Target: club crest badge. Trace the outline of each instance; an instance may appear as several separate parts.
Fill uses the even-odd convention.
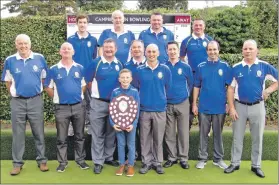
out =
[[[257,76],[259,77],[263,74],[262,73],[259,69],[257,72]]]
[[[33,69],[36,73],[38,71],[38,67],[35,65],[34,64]]]
[[[203,43],[204,48],[205,47],[207,46],[207,42],[205,40]]]
[[[182,69],[180,67],[178,70],[178,74],[181,75],[182,73]]]
[[[89,47],[91,47],[91,42],[89,40],[87,43],[88,48]]]
[[[57,77],[57,79],[61,79],[62,78],[61,74],[58,74]]]
[[[119,71],[119,66],[117,64],[115,67],[116,71]]]
[[[80,76],[78,72],[75,72],[75,77],[77,78],[81,77]]]
[[[17,68],[16,67],[15,73],[20,73],[21,71]]]
[[[163,39],[166,40],[167,39],[167,35],[163,35]]]
[[[223,71],[224,70],[220,69],[219,68],[218,73],[221,77],[223,75]]]
[[[161,79],[162,79],[163,75],[163,73],[161,72],[158,73],[158,78]]]
[[[128,43],[128,39],[126,38],[124,38],[124,43],[127,44]]]

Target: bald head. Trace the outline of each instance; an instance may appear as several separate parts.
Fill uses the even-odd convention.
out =
[[[72,57],[74,54],[74,49],[71,43],[67,42],[65,42],[61,45],[60,50],[60,52],[59,52],[62,57],[62,59],[67,58],[73,59],[72,58]]]
[[[206,48],[207,50],[208,57],[210,61],[216,61],[214,62],[218,61],[219,56],[219,52],[220,48],[218,42],[216,41],[210,41],[207,46]]]
[[[157,45],[155,44],[149,44],[146,48],[145,54],[147,58],[147,61],[153,63],[159,62],[157,60],[157,58],[159,55],[159,49]]]
[[[156,49],[155,50],[159,51],[159,49],[157,45],[155,44],[150,44],[146,47],[146,51],[148,48]]]
[[[218,49],[219,50],[220,50],[220,46],[218,42],[214,40],[210,41],[207,45],[206,49],[208,50],[209,45],[212,45],[217,47]]]
[[[74,49],[71,43],[67,42],[65,42],[61,45],[60,49],[67,47],[67,48],[71,48],[73,51]]]

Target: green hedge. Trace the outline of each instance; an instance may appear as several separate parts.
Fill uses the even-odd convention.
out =
[[[262,160],[278,160],[278,133],[275,131],[265,131],[264,136],[263,147],[263,151]],[[11,131],[1,131],[1,160],[11,160],[12,158],[11,152],[12,140]],[[45,136],[46,150],[46,155],[49,160],[56,160],[56,133],[52,132],[48,132]],[[24,160],[34,160],[36,157],[36,151],[32,134],[28,130],[26,137]],[[190,134],[189,160],[197,160],[198,154],[199,136],[198,131],[193,130]],[[231,157],[232,135],[232,131],[224,131],[223,136],[224,153],[225,153],[224,159],[229,161]],[[243,149],[242,160],[250,160],[251,154],[251,138],[249,132],[246,132],[244,139],[244,145]],[[86,159],[89,160],[91,159],[91,135],[86,135],[85,145],[86,151]],[[68,150],[68,160],[74,160],[73,143],[73,137],[69,137]],[[211,133],[209,141],[208,150],[209,156],[209,160],[213,160],[213,138]],[[167,159],[166,151],[164,146],[164,159]],[[117,158],[117,151],[115,151],[115,158]],[[140,157],[137,159],[140,160]]]
[[[14,17],[5,19],[1,19],[1,40],[0,69],[0,73],[2,73],[3,65],[4,61],[6,57],[15,53],[16,52],[14,44],[14,40],[17,35],[21,33],[25,33],[29,35],[31,39],[32,43],[32,50],[41,53],[45,56],[49,66],[50,66],[58,62],[60,59],[58,52],[60,46],[66,39],[66,17],[61,16],[59,17]],[[5,83],[1,83],[0,86],[1,93],[0,110],[0,120],[10,121],[10,113],[9,96],[5,87]],[[277,92],[272,94],[266,104],[267,110],[267,120],[273,123],[277,123],[278,117],[277,112],[278,110],[277,101],[278,103]],[[54,123],[53,108],[52,102],[48,96],[44,92],[44,106],[45,114],[44,118],[46,122],[50,123]],[[240,61],[241,61],[241,54],[224,54],[220,57],[230,63],[231,65]],[[269,62],[275,66],[277,66],[278,56],[260,56],[260,58]]]

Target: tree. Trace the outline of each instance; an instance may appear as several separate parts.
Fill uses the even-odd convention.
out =
[[[13,0],[3,6],[8,9],[10,13],[19,12],[20,12],[20,15],[25,16],[36,16],[34,15],[49,16],[62,15],[66,13],[66,7],[68,7],[72,8],[76,11],[76,1],[74,0]]]
[[[161,0],[163,1],[155,0],[139,0],[138,3],[138,8],[141,9],[152,10],[158,8],[175,9],[180,9],[187,10],[188,8],[188,0]]]
[[[277,6],[278,2],[277,0],[273,0],[257,1],[248,0],[247,2],[247,6],[253,9],[253,16],[255,16],[257,20],[260,27],[259,34],[258,32],[259,39],[258,43],[260,47],[269,48],[275,47],[277,46],[278,36],[278,4]]]
[[[77,3],[81,10],[84,11],[110,11],[118,9],[121,9],[123,5],[124,0],[109,0],[103,1],[105,0],[77,0]]]
[[[245,8],[240,6],[235,6],[237,7],[227,9],[219,13],[207,20],[207,24],[206,29],[207,29],[207,33],[220,43],[221,49],[221,53],[240,53],[244,41],[248,39],[253,39],[257,41],[259,40],[258,32],[260,28],[256,18],[253,14],[253,9],[249,8]]]

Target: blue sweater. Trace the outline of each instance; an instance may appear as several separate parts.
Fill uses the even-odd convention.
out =
[[[141,111],[152,112],[162,112],[166,111],[167,99],[167,93],[171,87],[172,81],[172,77],[170,69],[165,65],[163,64],[158,64],[158,66],[153,70],[149,67],[147,63],[144,65],[139,66],[137,72],[135,76],[136,80],[139,85],[139,89],[141,102]]]
[[[93,59],[95,59],[97,55],[97,39],[89,33],[88,32],[88,36],[85,38],[81,38],[81,40],[76,32],[75,34],[69,37],[67,41],[72,44],[75,52],[74,53],[73,60],[77,63],[82,65],[85,69],[92,63]]]
[[[200,88],[199,103],[199,112],[207,114],[224,114],[226,105],[226,86],[230,85],[232,81],[232,75],[230,66],[225,62],[218,60],[217,62],[207,61],[202,63],[198,65],[197,70],[195,74],[195,78],[194,87]]]
[[[181,61],[178,61],[174,66],[169,60],[166,64],[169,68],[171,70],[172,76],[172,80],[173,82],[172,87],[168,93],[167,98],[167,103],[174,104],[180,104],[190,96],[190,93],[193,86],[193,76],[191,67],[187,64]]]

